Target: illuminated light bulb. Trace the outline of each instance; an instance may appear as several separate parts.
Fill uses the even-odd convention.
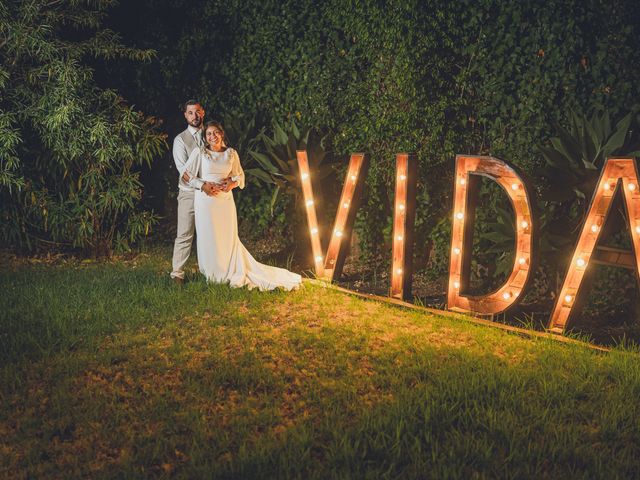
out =
[[[605,183],[603,187],[604,190],[610,190],[611,188],[611,186],[607,183]]]
[[[529,224],[526,220],[523,220],[521,223],[521,227],[524,229],[528,228]]]
[[[507,300],[511,298],[512,295],[511,292],[504,292],[502,295],[503,299]]]
[[[316,262],[318,262],[322,261],[322,256],[316,256],[315,258]]]
[[[317,234],[318,232],[318,228],[314,227],[311,229],[311,233],[313,234]]]
[[[336,237],[341,237],[343,235],[342,231],[338,230],[335,230],[335,233]]]
[[[301,177],[304,181],[305,180],[309,177],[309,174],[307,173],[302,173]]]
[[[640,226],[636,226],[635,229],[636,233],[640,234]]]
[[[398,208],[399,208],[400,211],[404,211],[405,207],[405,205],[403,204],[399,204]]]
[[[355,182],[355,181],[357,177],[356,175],[351,175],[351,180]]]
[[[457,281],[456,280],[453,284],[453,285],[455,289],[459,289],[460,287],[460,283]]]
[[[396,235],[396,239],[397,241],[401,241],[403,240],[403,236],[402,235],[398,235],[397,237]]]
[[[314,201],[312,200],[307,200],[306,203],[307,206],[312,206],[314,203]]]
[[[454,254],[459,255],[461,252],[460,248],[457,247],[453,249],[454,253]]]
[[[514,191],[519,189],[519,184],[515,183],[514,182],[511,186],[512,190],[514,190]]]
[[[596,233],[599,231],[599,226],[597,224],[593,224],[591,227],[591,232]]]
[[[403,269],[400,268],[396,269],[396,274],[398,274],[398,275],[402,274],[402,270]]]
[[[629,191],[634,191],[636,189],[636,185],[633,183],[629,183],[628,186]]]
[[[344,202],[346,203],[343,203],[343,208],[345,208],[345,209],[349,207],[349,203],[348,202]]]
[[[576,261],[576,265],[579,267],[584,267],[586,265],[586,261],[582,258],[578,258]]]
[[[458,220],[462,220],[464,218],[464,214],[461,212],[457,212],[455,216]]]
[[[399,179],[403,181],[406,180],[407,176],[406,178],[406,175],[403,174],[399,176]]]
[[[459,184],[461,185],[465,185],[466,183],[466,179],[462,178],[460,179],[459,180]]]
[[[518,263],[521,265],[525,265],[526,263],[526,259],[525,257],[521,257],[518,259]]]
[[[564,300],[566,303],[570,303],[573,299],[572,295],[567,294],[566,296],[565,294]]]

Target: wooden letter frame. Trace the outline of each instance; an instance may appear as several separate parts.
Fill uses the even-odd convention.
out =
[[[306,151],[297,151],[297,156],[311,240],[316,275],[324,280],[331,281],[340,277],[345,261],[357,210],[363,188],[369,161],[369,157],[362,153],[352,153],[332,231],[326,256],[323,263],[322,249],[309,168],[307,155]]]
[[[503,161],[494,157],[458,155],[456,159],[455,194],[452,231],[448,293],[448,308],[455,311],[468,312],[490,315],[502,312],[512,306],[519,300],[529,278],[532,264],[532,250],[534,235],[534,227],[528,191],[520,175]],[[472,296],[463,294],[469,288],[473,235],[473,225],[479,185],[480,180],[479,176],[490,178],[503,188],[511,202],[516,216],[516,233],[514,265],[506,282],[494,292],[480,296]]]
[[[577,310],[579,306],[577,300],[586,270],[591,262],[596,262],[596,245],[616,194],[621,187],[628,219],[635,256],[634,264],[637,275],[640,275],[640,185],[638,181],[638,171],[634,158],[608,158],[604,166],[590,205],[588,213],[570,263],[568,271],[552,312],[548,328],[555,333],[564,333],[572,312]]]
[[[396,157],[396,174],[394,214],[393,228],[390,296],[396,298],[404,300],[411,300],[411,294],[413,267],[413,256],[414,230],[416,207],[417,167],[417,158],[414,154],[400,153]]]

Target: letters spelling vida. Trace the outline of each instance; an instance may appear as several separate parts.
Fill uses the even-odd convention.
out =
[[[486,156],[457,155],[456,162],[449,275],[447,298],[450,310],[488,315],[500,313],[515,305],[523,295],[533,266],[535,225],[532,215],[530,195],[522,176],[503,160]],[[548,325],[549,331],[560,334],[564,332],[571,317],[578,309],[578,293],[616,192],[621,190],[628,215],[628,226],[632,235],[636,272],[640,274],[639,252],[640,248],[640,188],[636,163],[633,158],[608,158],[604,165],[564,281],[551,314]],[[475,188],[479,176],[489,178],[499,184],[507,194],[515,213],[516,234],[514,263],[506,282],[493,292],[479,296],[465,295],[470,275],[473,223],[475,215]],[[298,151],[297,156],[316,275],[328,281],[340,278],[352,229],[369,162],[367,154],[353,153],[351,157],[326,255],[322,251],[307,151]],[[397,155],[392,249],[393,247],[390,296],[405,299],[410,298],[412,268],[413,226],[415,217],[417,162],[415,155],[403,153]]]

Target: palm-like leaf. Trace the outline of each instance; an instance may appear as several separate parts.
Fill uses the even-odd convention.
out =
[[[324,137],[310,143],[311,128],[301,128],[292,120],[284,124],[273,122],[271,129],[267,131],[262,130],[257,137],[258,141],[249,153],[250,157],[256,161],[258,167],[246,171],[259,181],[276,186],[270,200],[272,213],[277,201],[283,194],[295,198],[299,196],[298,176],[297,150],[306,150],[308,156],[311,173],[314,177],[321,180],[327,177],[332,171],[331,166],[323,163],[327,153],[324,147]]]
[[[574,239],[581,224],[606,158],[615,155],[640,155],[640,139],[632,126],[635,118],[633,114],[628,114],[614,124],[608,111],[595,111],[588,117],[570,113],[567,128],[557,125],[556,134],[547,144],[538,148],[547,165],[536,172],[536,176],[546,180],[544,189],[541,193],[541,199],[545,202],[544,213],[540,221],[542,233],[541,248],[548,254],[554,252],[561,254],[574,245]],[[505,211],[498,210],[495,222],[488,224],[485,233],[480,234],[481,239],[489,243],[489,247],[482,251],[500,253],[513,248],[515,233],[511,216]]]
[[[634,115],[629,113],[613,125],[609,113],[605,110],[596,110],[587,117],[571,112],[567,129],[556,125],[556,136],[550,139],[549,144],[538,148],[547,165],[538,171],[538,176],[546,179],[546,186],[541,196],[546,203],[545,210],[547,214],[543,217],[541,226],[545,236],[551,235],[555,240],[547,242],[549,247],[572,245],[571,241],[586,212],[588,201],[591,197],[606,158],[616,155],[634,154],[639,140],[632,127]]]

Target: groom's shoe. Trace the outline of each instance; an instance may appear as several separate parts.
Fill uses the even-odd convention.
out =
[[[184,278],[176,277],[172,277],[172,279],[177,286],[183,286],[184,284]]]

